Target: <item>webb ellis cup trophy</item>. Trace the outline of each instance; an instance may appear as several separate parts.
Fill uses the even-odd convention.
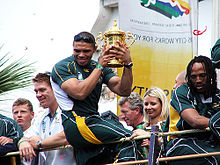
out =
[[[130,43],[129,48],[135,41],[135,40],[134,36],[129,33],[131,32],[127,32],[127,38],[125,32],[118,28],[116,20],[114,20],[114,24],[113,25],[109,30],[104,33],[104,37],[103,36],[101,31],[97,37],[96,36],[96,41],[97,45],[101,48],[102,47],[98,44],[98,40],[102,41],[104,39],[104,41],[107,45],[107,48],[111,46],[112,45],[118,45],[116,41],[120,41],[123,44],[127,43],[126,42],[125,40],[127,39],[128,41],[131,37],[132,41]],[[123,65],[124,65],[122,61],[116,57],[116,58],[110,61],[107,66],[108,67],[114,68],[123,67]]]

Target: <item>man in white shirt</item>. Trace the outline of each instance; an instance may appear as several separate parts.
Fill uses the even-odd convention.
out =
[[[41,107],[45,109],[44,113],[38,115],[34,122],[31,126],[25,133],[24,137],[20,140],[18,144],[20,152],[21,157],[25,157],[26,161],[32,159],[32,153],[34,153],[34,150],[30,142],[35,138],[36,140],[36,136],[40,136],[41,139],[44,139],[51,137],[60,132],[64,130],[63,129],[61,115],[61,111],[55,98],[50,82],[50,76],[45,73],[40,73],[32,80],[34,84],[34,89],[36,96],[39,101]],[[38,164],[42,165],[46,164],[55,165],[76,165],[75,161],[73,151],[72,149],[62,149],[60,150],[54,150],[42,152],[39,153],[39,157]],[[41,146],[41,140],[36,143],[40,149]]]

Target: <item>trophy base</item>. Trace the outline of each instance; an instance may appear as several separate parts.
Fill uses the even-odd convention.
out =
[[[113,60],[111,60],[107,65],[107,67],[114,68],[119,68],[124,66],[122,63],[115,59]]]
[[[107,67],[112,68],[119,68],[124,66],[121,64],[115,64],[109,63],[108,62]]]

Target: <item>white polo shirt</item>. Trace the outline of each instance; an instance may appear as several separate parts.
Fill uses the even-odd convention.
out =
[[[53,117],[51,117],[49,109],[45,109],[45,110],[42,114],[38,114],[34,122],[29,129],[25,131],[24,136],[26,137],[37,136],[41,136],[42,140],[48,137],[50,137],[62,131],[63,131],[61,112],[59,106],[56,112]],[[67,149],[55,150],[43,152],[40,152],[39,157],[39,163],[37,164],[44,165],[76,165],[76,162],[73,155],[73,151],[72,147]]]

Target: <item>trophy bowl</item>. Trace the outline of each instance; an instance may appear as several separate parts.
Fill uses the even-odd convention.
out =
[[[103,36],[101,31],[98,36],[96,38],[96,44],[101,48],[100,44],[98,42],[99,38],[102,41],[104,38],[104,42],[107,46],[105,47],[109,48],[112,45],[118,45],[117,41],[119,41],[123,44],[127,43],[126,42],[126,38],[128,41],[131,37],[132,40],[129,46],[127,47],[130,47],[135,41],[135,40],[134,36],[129,33],[131,32],[127,32],[127,38],[125,32],[118,28],[116,20],[114,20],[113,26],[107,31],[103,34],[105,35]],[[123,61],[120,59],[116,57],[114,59],[110,61],[107,65],[107,67],[116,68],[123,67],[124,65]]]

